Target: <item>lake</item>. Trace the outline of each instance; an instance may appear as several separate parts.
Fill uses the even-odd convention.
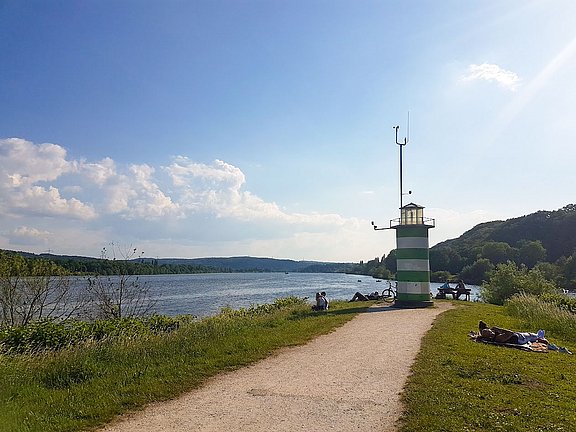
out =
[[[204,317],[218,313],[222,307],[228,306],[235,309],[252,305],[271,303],[278,298],[290,296],[305,297],[312,303],[316,292],[325,291],[329,300],[349,300],[357,290],[365,294],[376,291],[381,291],[389,286],[386,280],[379,282],[373,277],[333,273],[209,273],[211,274],[139,276],[139,282],[147,285],[154,301],[156,301],[155,309],[157,313],[169,315],[188,314]],[[468,285],[472,290],[471,297],[473,301],[478,295],[478,286]],[[431,283],[432,292],[436,294],[439,283]]]

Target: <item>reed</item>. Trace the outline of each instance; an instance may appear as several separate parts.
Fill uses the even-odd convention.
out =
[[[576,342],[576,315],[573,311],[575,302],[566,296],[558,295],[535,296],[521,293],[514,296],[506,302],[505,306],[508,314],[519,319],[525,327],[535,331],[538,329],[544,329],[547,335],[553,335],[572,342]]]

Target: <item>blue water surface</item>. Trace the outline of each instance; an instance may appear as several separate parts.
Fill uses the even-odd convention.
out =
[[[148,288],[155,303],[155,309],[157,313],[169,315],[190,314],[202,317],[218,313],[222,307],[238,308],[274,302],[275,299],[289,296],[308,297],[311,304],[316,292],[325,291],[330,300],[348,300],[358,291],[366,294],[376,291],[380,292],[388,287],[388,280],[379,281],[371,277],[345,274],[308,273],[211,273],[210,274],[138,276],[140,283],[145,283]],[[478,297],[478,286],[468,285],[472,290],[472,301]],[[431,289],[434,295],[441,284],[431,282]]]

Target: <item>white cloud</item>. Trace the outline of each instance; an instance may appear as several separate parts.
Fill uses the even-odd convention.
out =
[[[69,199],[62,197],[58,188],[51,185],[47,186],[43,184],[53,182],[65,174],[72,173],[78,169],[75,162],[66,160],[66,150],[56,144],[43,144],[37,145],[22,139],[12,138],[0,140],[0,169],[2,173],[0,177],[0,197],[3,202],[2,212],[13,214],[30,214],[50,216],[60,216],[83,219],[93,219],[96,215],[94,209],[88,205],[75,198]]]
[[[474,64],[469,65],[466,75],[461,79],[464,81],[473,81],[482,80],[490,82],[494,82],[505,88],[513,91],[516,90],[521,81],[519,76],[514,72],[501,68],[500,65],[484,63],[480,65]]]
[[[109,179],[113,178],[117,175],[116,170],[116,166],[113,160],[107,157],[96,163],[87,163],[83,160],[79,165],[79,169],[85,177],[97,185],[100,186],[104,185]]]
[[[58,145],[52,144],[44,144],[36,145],[28,141],[18,138],[0,139],[0,169],[3,175],[5,183],[8,177],[7,183],[16,187],[33,184],[40,181],[52,181],[64,174],[76,170],[76,164],[66,160],[66,150]]]
[[[32,227],[24,226],[20,226],[10,231],[7,235],[11,244],[20,245],[44,245],[51,235],[51,233],[47,231],[37,229]]]
[[[76,198],[66,199],[62,198],[58,189],[51,186],[47,189],[38,186],[34,186],[25,190],[20,194],[16,196],[17,200],[13,200],[15,209],[21,206],[23,209],[36,214],[52,216],[65,216],[87,220],[96,217],[96,213],[92,207],[83,203]]]
[[[198,163],[184,156],[175,157],[171,164],[160,169],[147,164],[121,165],[109,158],[93,161],[67,159],[66,149],[54,144],[40,145],[21,139],[0,140],[0,165],[5,176],[0,176],[0,214],[5,220],[30,226],[40,223],[51,232],[28,229],[6,231],[5,238],[9,244],[15,242],[39,245],[50,237],[50,247],[63,253],[84,253],[94,255],[100,235],[104,244],[108,241],[145,242],[147,247],[169,256],[176,250],[183,250],[188,257],[194,247],[202,247],[206,250],[226,250],[226,254],[251,253],[261,255],[265,247],[272,254],[291,256],[291,250],[298,250],[302,257],[310,259],[316,246],[326,251],[325,259],[334,255],[336,244],[342,245],[344,255],[365,246],[366,233],[371,234],[369,223],[359,228],[359,221],[328,213],[294,213],[283,210],[278,204],[264,200],[246,189],[246,177],[240,168],[220,160],[207,164]],[[372,235],[369,242],[377,243]]]

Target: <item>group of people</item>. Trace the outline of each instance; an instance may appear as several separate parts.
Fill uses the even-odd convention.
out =
[[[463,294],[468,301],[469,299],[471,290],[465,287],[464,281],[460,279],[454,288],[451,287],[449,281],[445,281],[443,285],[438,288],[438,292],[435,298],[438,299],[446,299],[446,295],[448,294],[452,295],[453,299],[459,299]]]
[[[326,296],[326,292],[322,291],[323,292],[317,292],[315,298],[316,296],[316,304],[312,306],[313,311],[314,310],[328,310],[329,305],[329,301],[327,297]]]

